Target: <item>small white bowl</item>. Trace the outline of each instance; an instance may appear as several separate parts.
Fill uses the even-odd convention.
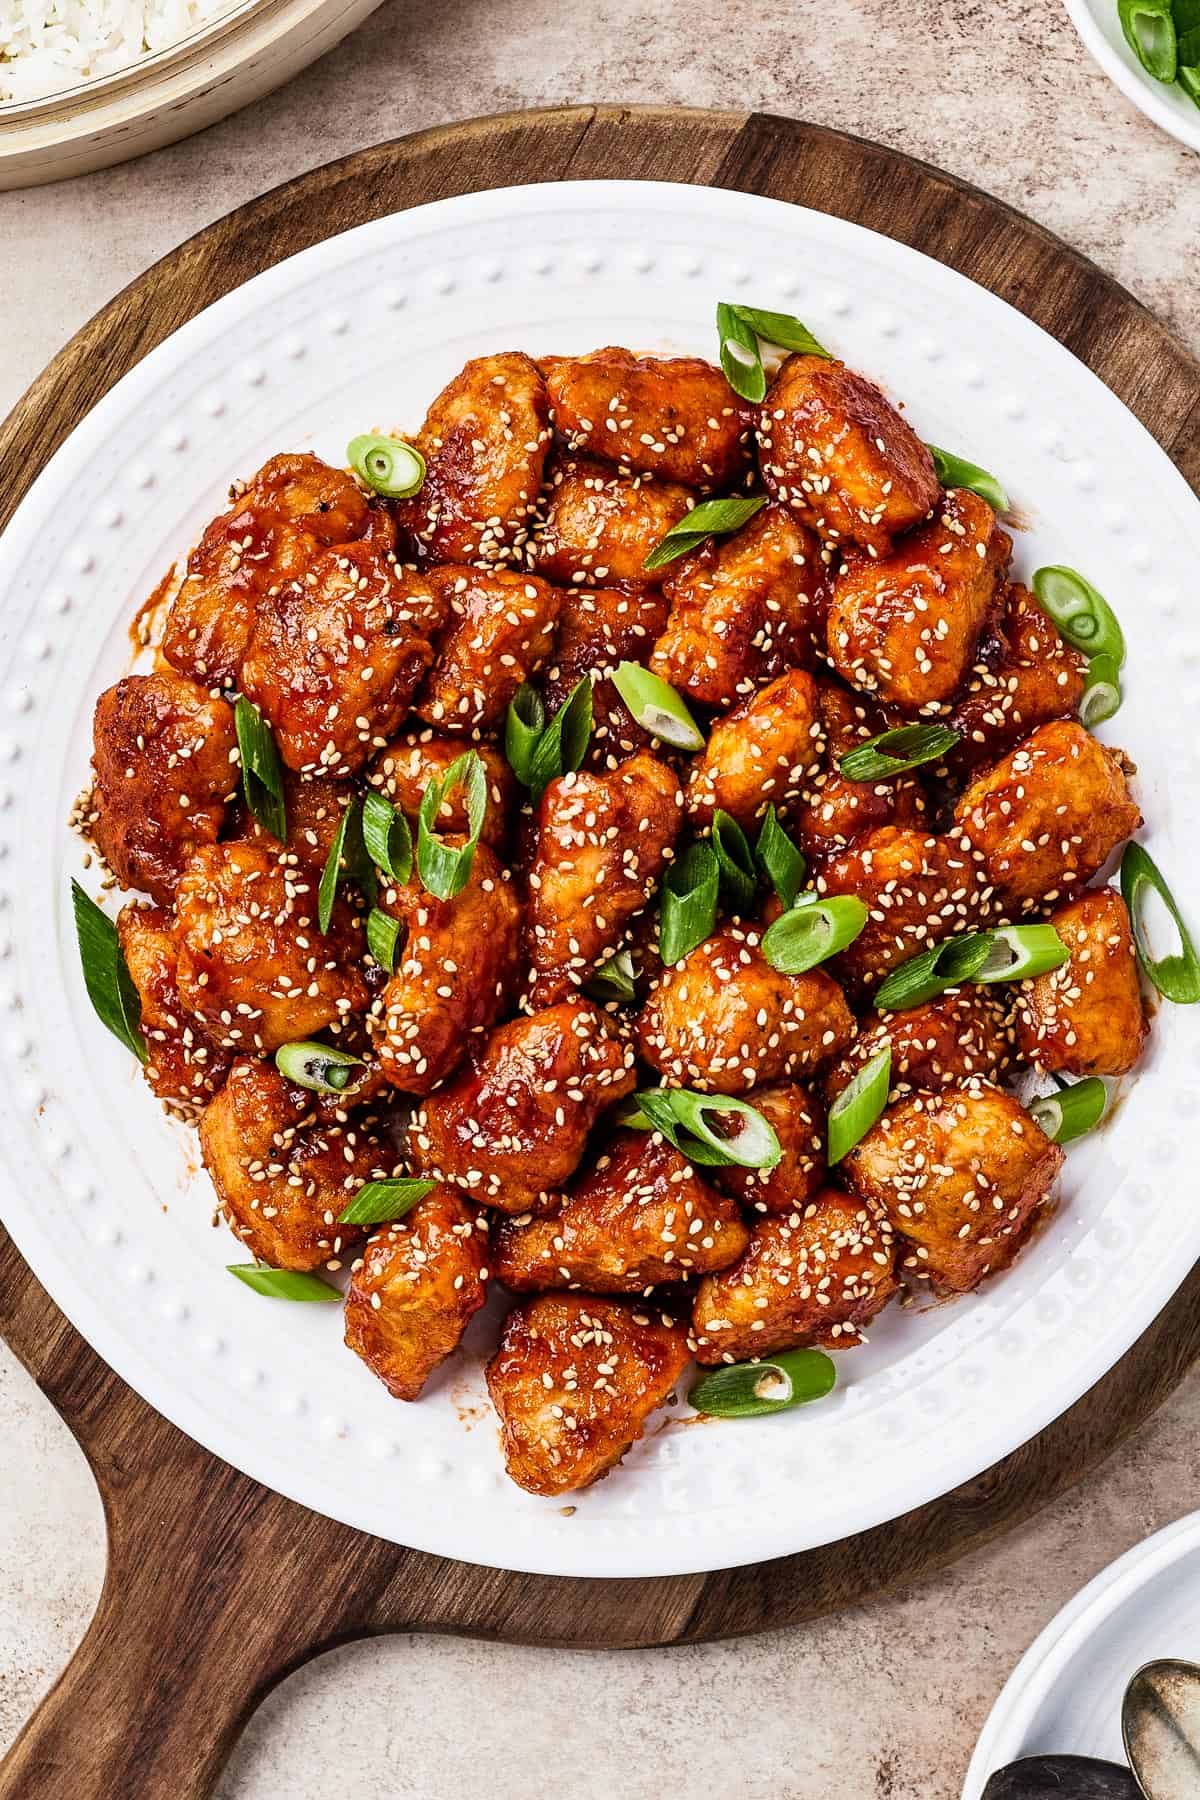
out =
[[[1140,111],[1185,145],[1200,152],[1200,108],[1179,87],[1158,82],[1146,73],[1125,40],[1118,15],[1117,0],[1064,0],[1068,14],[1088,50],[1107,75]]]

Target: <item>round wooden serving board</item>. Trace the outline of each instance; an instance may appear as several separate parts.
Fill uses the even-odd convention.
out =
[[[541,1644],[597,1648],[673,1644],[793,1624],[885,1591],[946,1563],[1029,1516],[1097,1465],[1174,1387],[1200,1351],[1200,1270],[1193,1271],[1159,1319],[1109,1376],[1039,1437],[961,1489],[882,1528],[804,1555],[731,1571],[658,1580],[588,1582],[498,1572],[405,1551],[317,1516],[247,1479],[184,1437],[119,1381],[56,1310],[0,1231],[0,1330],[80,1441],[103,1495],[109,1534],[108,1572],[96,1616],[76,1656],[0,1768],[0,1799],[193,1800],[211,1793],[233,1742],[265,1691],[305,1661],[338,1643],[373,1632],[426,1629]],[[581,107],[479,120],[378,146],[302,177],[216,223],[140,277],[69,343],[0,428],[0,527],[57,444],[118,378],[186,319],[252,276],[331,233],[422,202],[495,186],[568,178],[655,178],[744,190],[837,214],[928,252],[1014,304],[1069,346],[1134,411],[1200,490],[1200,368],[1126,291],[1046,232],[984,194],[896,152],[825,129],[763,115]]]

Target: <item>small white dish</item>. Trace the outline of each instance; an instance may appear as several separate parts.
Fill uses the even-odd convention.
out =
[[[1145,71],[1125,40],[1118,14],[1117,0],[1065,0],[1066,10],[1087,49],[1106,74],[1144,115],[1191,149],[1200,151],[1200,109],[1181,88],[1156,81]]]
[[[1105,1569],[1056,1616],[1021,1659],[990,1713],[966,1776],[962,1800],[979,1800],[989,1775],[1016,1759],[1043,1754],[1076,1754],[1125,1763],[1121,1734],[1121,1703],[1129,1678],[1143,1665],[1160,1657],[1200,1661],[1200,1512],[1193,1513],[1152,1536]]]

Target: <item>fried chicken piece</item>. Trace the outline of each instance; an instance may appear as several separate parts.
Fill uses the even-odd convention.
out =
[[[818,968],[793,977],[774,970],[760,953],[760,932],[728,923],[655,981],[636,1027],[640,1053],[670,1084],[715,1093],[741,1094],[753,1086],[813,1072],[849,1043],[855,1025],[841,990],[825,970]]]
[[[362,954],[361,937],[343,898],[337,897],[328,934],[320,934],[317,921],[317,878],[257,843],[220,843],[197,851],[185,868],[176,893],[179,995],[185,1007],[203,1021],[216,1041],[236,1049],[270,1052],[285,1042],[305,1040],[367,1006],[369,994],[357,964]]]
[[[811,667],[817,642],[823,646],[830,579],[818,540],[780,505],[770,505],[755,515],[739,532],[719,540],[709,540],[699,551],[671,565],[663,589],[671,605],[670,618],[649,662],[654,672],[701,704],[725,709],[751,696],[756,688],[796,666]]]
[[[1091,890],[1051,914],[1050,921],[1071,954],[1069,960],[1057,969],[1020,984],[1017,993],[1017,1037],[1023,1059],[1043,1071],[1069,1073],[1082,1077],[1126,1074],[1136,1063],[1144,1048],[1149,1029],[1142,1005],[1129,913],[1121,895],[1110,887]]]
[[[587,1487],[607,1474],[643,1434],[648,1418],[667,1398],[689,1361],[685,1331],[677,1322],[640,1304],[557,1292],[538,1296],[515,1307],[507,1317],[498,1350],[486,1369],[489,1393],[501,1423],[506,1469],[513,1481],[529,1492],[553,1497]]]
[[[532,1005],[546,1006],[568,997],[622,941],[630,921],[647,904],[680,831],[682,798],[674,771],[643,750],[608,774],[568,773],[549,784],[540,802],[536,851],[529,877],[527,948],[533,974]]]
[[[855,782],[840,774],[839,761],[851,749],[888,729],[890,722],[883,711],[865,696],[849,692],[837,682],[818,679],[818,703],[826,744],[827,766],[815,772],[788,810],[788,826],[805,856],[821,860],[841,852],[867,834],[886,825],[922,828],[929,810],[920,778],[915,773],[875,782]]]
[[[603,1110],[627,1096],[636,1084],[633,1050],[621,1041],[610,1020],[596,1008],[578,1000],[514,1019],[495,1030],[465,1068],[428,1099],[412,1118],[407,1138],[415,1170],[450,1182],[502,1212],[517,1213],[544,1208],[580,1165],[589,1131]]]
[[[775,679],[713,725],[704,751],[695,759],[685,795],[687,813],[698,826],[710,825],[715,810],[724,809],[748,831],[773,803],[782,812],[797,798],[821,764],[824,740],[815,681],[806,671],[795,669]]]
[[[661,587],[662,571],[646,571],[644,564],[651,551],[695,504],[692,493],[681,485],[644,475],[627,476],[594,458],[575,458],[553,465],[534,542],[537,571],[547,580],[573,586],[608,586],[622,583]]]
[[[1004,614],[982,640],[965,690],[947,720],[963,737],[952,758],[953,769],[966,773],[993,761],[1043,723],[1076,715],[1086,686],[1087,659],[1066,642],[1030,592],[1017,583],[1009,586]]]
[[[555,429],[569,448],[706,492],[735,486],[748,464],[752,409],[739,400],[718,368],[700,358],[636,356],[628,350],[610,346],[579,357],[541,358]]]
[[[1004,905],[1013,910],[1040,910],[1079,891],[1102,867],[1111,853],[1142,825],[1140,810],[1129,794],[1121,761],[1075,721],[1057,721],[1041,726],[997,764],[976,777],[958,801],[954,814],[964,839],[976,855]]]
[[[806,1204],[823,1187],[825,1175],[825,1119],[818,1101],[800,1086],[788,1083],[755,1089],[752,1104],[774,1129],[783,1154],[773,1169],[755,1169],[732,1165],[715,1169],[712,1177],[723,1190],[739,1199],[745,1208],[762,1214],[785,1215]]]
[[[404,887],[386,886],[379,897],[380,908],[402,922],[405,935],[387,986],[374,1003],[370,1022],[381,1067],[391,1083],[406,1093],[426,1095],[467,1055],[473,1041],[490,1028],[515,994],[521,963],[521,909],[508,874],[485,844],[476,847],[468,882],[456,896],[444,902],[427,891],[416,873]],[[450,837],[446,841],[455,848],[466,840]]]
[[[432,782],[442,780],[453,762],[465,752],[461,740],[423,728],[393,739],[380,753],[365,773],[368,784],[385,795],[397,809],[412,818],[417,815],[425,790]],[[484,743],[473,745],[484,766],[488,795],[480,841],[496,850],[502,848],[508,837],[508,817],[517,807],[517,782],[503,754],[494,746]],[[435,824],[439,834],[468,834],[469,825],[465,792],[459,784],[444,798]]]
[[[659,589],[566,589],[558,623],[557,642],[552,665],[542,672],[542,693],[548,717],[564,704],[583,674],[591,676],[593,723],[585,766],[613,770],[625,758],[651,742],[650,735],[635,723],[610,678],[622,660],[646,665],[656,640],[667,621],[668,605]]]
[[[1013,543],[986,502],[967,489],[947,493],[936,515],[876,560],[855,556],[835,582],[827,627],[828,655],[835,668],[849,683],[913,713],[950,700],[967,680],[984,626],[995,613]]]
[[[1011,1262],[1035,1212],[1053,1184],[1065,1156],[1013,1097],[975,1081],[929,1094],[920,1094],[891,1107],[842,1163],[855,1191],[881,1208],[913,1251],[902,1258],[903,1266],[930,1278],[937,1289],[965,1293]]]
[[[1013,1061],[1013,1033],[1006,1020],[1004,1006],[995,994],[974,986],[950,989],[924,1004],[896,1013],[871,1012],[860,1023],[859,1033],[846,1052],[827,1073],[824,1086],[827,1101],[831,1104],[861,1068],[888,1044],[892,1048],[890,1099],[894,1101],[916,1091],[934,1091],[980,1078],[992,1078],[1007,1071]]]
[[[185,677],[166,671],[156,674],[127,676],[101,694],[95,707],[93,766],[95,777],[88,824],[98,850],[122,886],[144,890],[163,905],[169,905],[182,868],[196,847],[215,842],[224,822],[227,801],[237,786],[237,741],[232,707]]]
[[[499,726],[517,689],[543,664],[553,648],[555,626],[563,596],[560,590],[534,576],[506,569],[480,570],[452,565],[428,571],[427,578],[449,615],[449,624],[414,710],[431,725],[450,732],[479,733]]]
[[[291,860],[302,869],[315,872],[318,882],[341,824],[342,814],[356,796],[346,784],[321,776],[303,777],[287,769],[282,772],[287,831],[285,846],[248,810],[243,795],[239,794],[230,821],[234,828],[228,835],[258,842],[275,851],[286,849]]]
[[[873,986],[895,967],[943,939],[979,928],[985,912],[985,894],[974,858],[956,835],[930,836],[916,830],[887,826],[862,837],[847,851],[828,862],[815,883],[823,895],[855,895],[867,905],[869,916],[862,932],[837,958],[837,968],[854,986]]]
[[[198,1124],[202,1159],[214,1185],[225,1220],[257,1259],[277,1268],[308,1272],[322,1264],[339,1267],[344,1250],[362,1237],[361,1227],[339,1223],[362,1183],[400,1174],[394,1149],[376,1132],[370,1115],[341,1125],[320,1120],[310,1107],[312,1096],[285,1081],[272,1063],[239,1058],[220,1093],[207,1106]]]
[[[767,1217],[753,1226],[747,1251],[736,1265],[701,1280],[694,1303],[693,1328],[697,1359],[702,1365],[733,1363],[807,1345],[846,1349],[863,1340],[862,1329],[896,1292],[896,1243],[890,1224],[862,1200],[827,1187],[785,1216]]]
[[[240,685],[271,725],[283,763],[299,772],[343,777],[355,774],[399,727],[434,655],[432,641],[445,620],[449,602],[433,578],[403,569],[368,542],[340,546],[315,556],[301,582],[278,585],[260,598],[250,644],[242,663]]]
[[[545,383],[533,360],[519,351],[471,359],[436,398],[415,441],[428,466],[424,484],[417,496],[397,504],[396,516],[401,529],[412,537],[422,555],[437,563],[520,564],[543,477],[546,455],[551,439]]]
[[[188,559],[187,569],[166,621],[162,650],[170,665],[206,685],[234,686],[252,635],[259,599],[273,587],[301,581],[322,548],[372,537],[386,551],[395,539],[389,516],[381,504],[366,497],[347,472],[335,469],[311,453],[279,455],[270,459],[246,485],[234,484],[230,509],[212,521]]]
[[[497,1278],[516,1293],[564,1287],[600,1293],[643,1293],[658,1285],[728,1266],[745,1250],[749,1235],[734,1201],[716,1192],[680,1153],[657,1133],[619,1132],[593,1166],[575,1182],[559,1213],[541,1218],[507,1218],[498,1222],[492,1232],[492,1269]]]
[[[894,538],[909,530],[927,515],[939,499],[940,489],[929,450],[876,386],[838,361],[797,353],[787,358],[770,386],[758,416],[759,465],[766,490],[826,539],[858,544],[872,556],[886,555]]]
[[[169,1111],[191,1122],[223,1084],[233,1059],[181,1004],[176,979],[178,950],[169,912],[133,901],[122,908],[116,922],[119,945],[141,1003],[141,1033],[149,1053],[143,1071],[150,1086]]]
[[[487,1227],[483,1216],[451,1186],[437,1186],[401,1219],[377,1230],[355,1261],[345,1307],[345,1342],[381,1380],[395,1399],[416,1401],[435,1369],[455,1350],[472,1317],[485,1302],[488,1273]]]

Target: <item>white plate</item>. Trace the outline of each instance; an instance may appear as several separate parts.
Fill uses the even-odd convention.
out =
[[[978,1800],[989,1775],[1018,1758],[1041,1754],[1078,1754],[1125,1763],[1120,1726],[1121,1701],[1129,1679],[1143,1664],[1161,1657],[1200,1661],[1200,1513],[1192,1513],[1144,1541],[1096,1576],[1049,1624],[1019,1662],[989,1716],[968,1770],[961,1800]]]
[[[1200,109],[1178,85],[1158,82],[1145,71],[1127,43],[1121,27],[1116,0],[1065,0],[1067,11],[1084,44],[1105,73],[1143,114],[1191,149],[1200,151]]]
[[[1129,636],[1128,698],[1119,731],[1142,765],[1140,791],[1156,852],[1182,896],[1197,892],[1199,668],[1193,571],[1200,565],[1200,506],[1140,424],[1077,361],[1013,309],[922,255],[834,218],[735,193],[653,184],[565,184],[449,199],[338,236],[265,273],[194,320],[131,372],[81,424],[37,481],[0,546],[0,666],[8,668],[0,763],[0,922],[6,940],[0,1020],[0,1192],[6,1225],[55,1300],[118,1373],[185,1431],[249,1474],[319,1511],[396,1541],[476,1562],[536,1571],[620,1577],[702,1570],[795,1552],[879,1524],[973,1476],[1042,1428],[1096,1382],[1148,1325],[1200,1253],[1189,1153],[1200,1063],[1200,1009],[1163,1009],[1150,1065],[1104,1134],[1072,1150],[1060,1213],[1009,1273],[964,1302],[916,1314],[889,1308],[828,1403],[762,1423],[671,1427],[649,1437],[614,1475],[563,1509],[523,1494],[505,1478],[477,1364],[486,1322],[418,1406],[397,1403],[341,1343],[336,1313],[261,1300],[224,1273],[234,1240],[210,1227],[211,1192],[196,1171],[195,1139],[166,1122],[129,1058],[91,1015],[77,967],[67,890],[81,850],[63,822],[86,774],[93,700],[129,664],[127,625],[139,600],[221,504],[229,477],[249,473],[272,451],[310,446],[338,460],[351,433],[374,424],[409,424],[466,357],[491,349],[580,350],[611,342],[712,354],[714,303],[723,295],[796,312],[831,346],[902,397],[918,430],[1001,474],[1031,526],[1017,541],[1018,570],[1051,560],[1082,565],[1116,602]]]

